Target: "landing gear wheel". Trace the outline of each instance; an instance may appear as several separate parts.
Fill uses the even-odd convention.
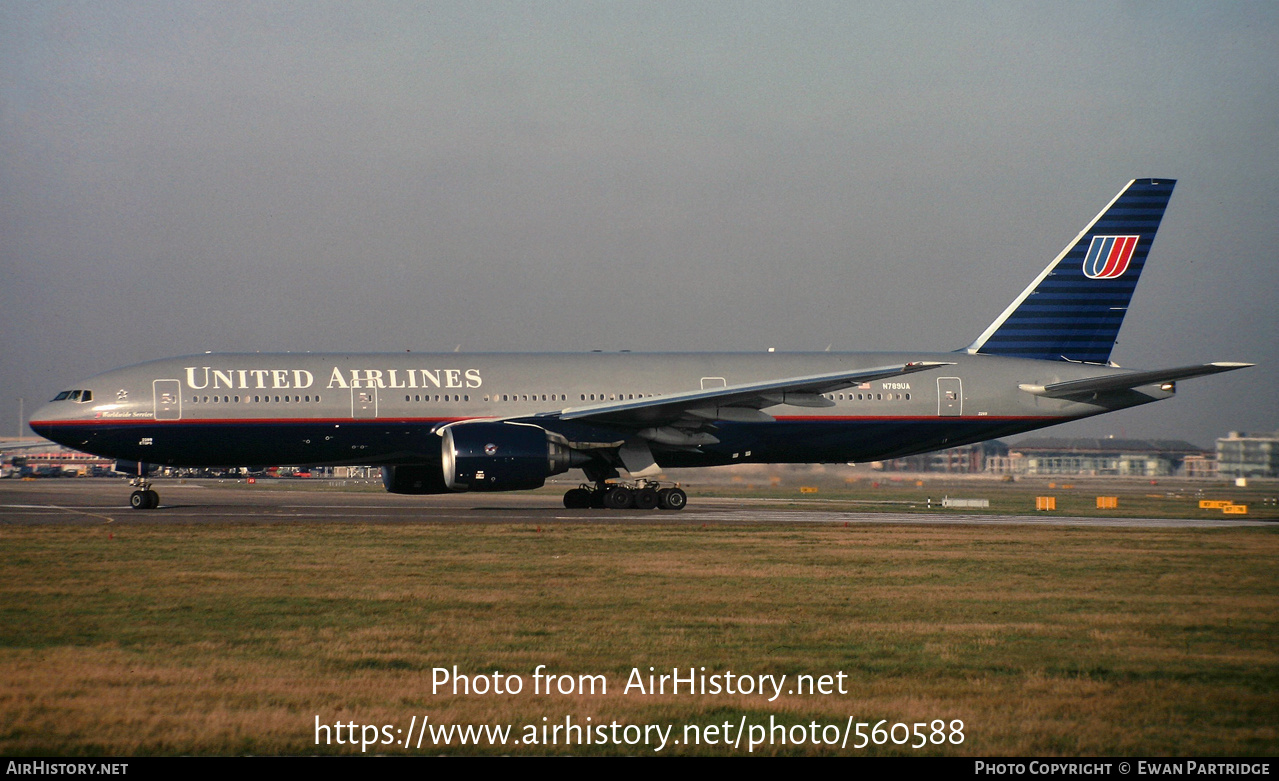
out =
[[[604,504],[607,509],[628,509],[632,507],[634,502],[634,494],[630,489],[623,486],[613,486],[604,493]]]
[[[583,488],[575,488],[565,492],[563,500],[564,506],[569,509],[586,509],[591,507],[592,499],[591,492]]]
[[[651,510],[657,507],[659,503],[659,499],[658,492],[652,488],[642,488],[634,493],[634,508],[640,510]]]
[[[158,506],[159,498],[156,492],[149,490],[135,490],[130,496],[130,506],[136,510],[143,510],[152,509]]]
[[[661,509],[678,511],[683,509],[687,503],[687,495],[681,488],[672,488],[670,489],[663,489],[658,492],[659,498],[659,505]]]

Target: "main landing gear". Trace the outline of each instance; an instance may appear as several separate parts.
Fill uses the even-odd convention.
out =
[[[155,509],[159,504],[159,494],[150,488],[150,481],[142,478],[136,478],[130,481],[130,485],[136,488],[130,496],[130,506],[136,510],[144,510]]]
[[[652,481],[640,481],[634,484],[605,483],[601,481],[593,485],[585,484],[566,492],[563,499],[565,508],[582,509],[592,508],[649,510],[654,509],[681,510],[687,505],[687,494],[678,487],[661,488],[659,483]]]

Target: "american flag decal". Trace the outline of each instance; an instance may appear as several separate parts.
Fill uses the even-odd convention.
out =
[[[1139,238],[1134,236],[1094,236],[1083,264],[1083,271],[1086,277],[1093,279],[1112,279],[1122,276],[1128,268]]]

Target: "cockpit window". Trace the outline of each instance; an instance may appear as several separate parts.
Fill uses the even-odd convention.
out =
[[[92,402],[93,397],[92,390],[84,390],[78,389],[76,390],[63,391],[57,394],[52,401],[57,401],[68,400],[80,403]]]

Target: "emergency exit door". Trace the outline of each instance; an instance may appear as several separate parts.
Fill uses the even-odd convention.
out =
[[[962,382],[960,378],[954,377],[943,377],[937,379],[938,391],[938,416],[960,416],[962,412]]]
[[[153,381],[154,407],[154,420],[181,420],[181,386],[179,380],[173,379],[162,379]]]
[[[352,418],[357,420],[362,419],[373,419],[377,417],[378,411],[378,396],[376,387],[368,388],[352,388]]]

